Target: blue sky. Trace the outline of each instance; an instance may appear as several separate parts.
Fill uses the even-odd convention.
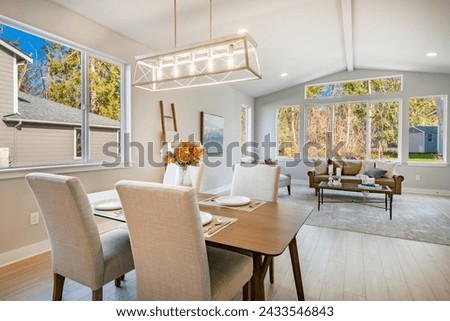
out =
[[[45,58],[43,49],[41,48],[45,46],[45,40],[39,37],[21,31],[5,25],[1,25],[2,27],[0,30],[4,31],[0,34],[0,38],[8,42],[14,41],[18,40],[20,44],[20,50],[30,56],[35,60],[40,60]]]

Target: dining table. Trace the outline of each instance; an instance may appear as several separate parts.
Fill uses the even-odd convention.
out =
[[[197,199],[199,203],[199,210],[209,213],[216,217],[235,218],[234,222],[205,239],[206,245],[248,254],[253,257],[253,272],[251,282],[251,299],[260,301],[265,300],[264,279],[270,264],[274,257],[278,256],[289,248],[290,258],[298,301],[305,301],[296,235],[314,208],[292,200],[275,202],[261,202],[262,205],[256,207],[251,211],[245,211],[229,206],[206,205],[204,201],[212,198],[214,195],[202,193],[197,193]],[[89,201],[93,204],[106,200],[119,200],[116,190],[109,190],[88,194]],[[94,211],[95,215],[122,222],[126,222],[125,216],[118,211]]]

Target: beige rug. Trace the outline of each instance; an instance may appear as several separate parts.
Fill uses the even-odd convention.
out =
[[[284,189],[280,189],[279,202],[302,202],[315,207],[305,224],[310,225],[357,232],[432,243],[450,245],[450,197],[409,194],[395,195],[393,201],[393,221],[389,220],[389,212],[384,210],[384,195],[378,194],[370,194],[367,200],[372,201],[383,201],[383,203],[357,203],[364,200],[362,193],[341,192],[333,191],[325,191],[324,203],[319,213],[317,209],[317,198],[312,189],[302,185],[293,185],[292,190],[292,195],[288,196]]]

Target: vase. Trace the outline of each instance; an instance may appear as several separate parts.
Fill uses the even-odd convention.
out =
[[[186,185],[186,178],[187,170],[187,166],[177,166],[177,169],[175,175],[175,185]]]

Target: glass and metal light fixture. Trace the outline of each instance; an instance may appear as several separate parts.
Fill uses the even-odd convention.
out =
[[[255,41],[246,33],[211,39],[211,27],[212,23],[211,4],[212,0],[210,0],[210,40],[180,48],[176,47],[176,0],[174,0],[174,29],[175,49],[148,55],[137,56],[134,77],[133,86],[152,91],[160,91],[174,89],[227,83],[255,79],[261,79],[261,73],[257,54]]]

